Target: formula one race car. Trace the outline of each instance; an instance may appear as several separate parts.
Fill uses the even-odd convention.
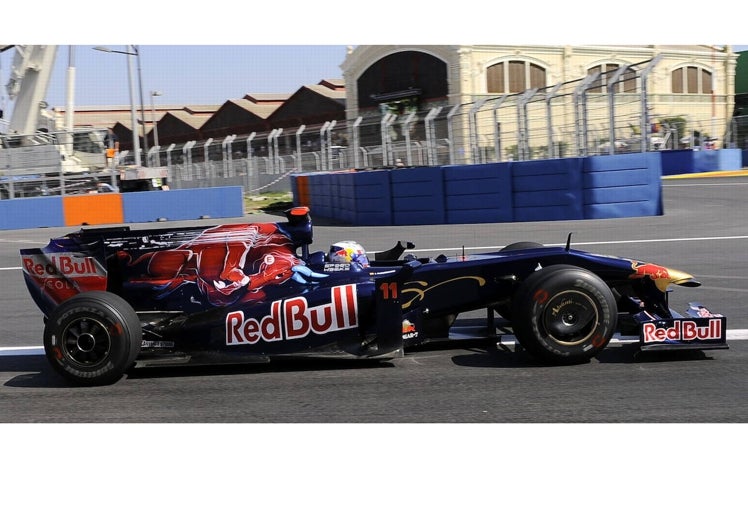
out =
[[[587,362],[605,348],[615,333],[637,337],[641,349],[726,349],[726,319],[695,303],[682,316],[668,307],[669,285],[699,286],[690,274],[649,263],[582,252],[567,247],[547,247],[531,242],[514,243],[497,252],[455,257],[418,258],[406,253],[414,244],[398,242],[393,249],[370,256],[354,241],[336,243],[327,251],[310,252],[314,229],[307,207],[286,211],[287,222],[219,225],[212,227],[138,230],[122,227],[85,229],[54,239],[44,248],[20,250],[26,287],[45,317],[44,348],[52,367],[72,382],[87,385],[114,383],[133,366],[265,361],[280,356],[328,356],[384,359],[400,356],[409,348],[448,338],[457,314],[483,309],[500,315],[525,351],[548,363],[571,364]]]

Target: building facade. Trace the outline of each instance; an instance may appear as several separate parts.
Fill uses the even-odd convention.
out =
[[[588,92],[606,94],[606,79],[620,68],[627,69],[615,88],[629,94],[641,92],[639,70],[656,62],[647,79],[649,117],[653,124],[676,119],[682,122],[681,135],[694,134],[723,137],[733,113],[737,54],[728,46],[689,45],[685,46],[642,45],[608,46],[487,45],[465,46],[392,46],[360,46],[350,49],[341,67],[347,90],[346,115],[349,120],[362,116],[373,116],[384,109],[399,112],[414,109],[423,111],[434,105],[466,105],[482,100],[517,94],[533,89],[543,92],[598,73],[601,79]],[[575,115],[567,110],[564,122],[557,123],[561,129],[571,129]],[[607,111],[605,103],[590,107],[592,120],[605,117],[594,113]]]

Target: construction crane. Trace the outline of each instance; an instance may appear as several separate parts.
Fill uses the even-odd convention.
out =
[[[96,187],[95,182],[84,178],[64,182],[63,177],[103,171],[106,167],[104,136],[103,130],[73,129],[73,94],[74,70],[71,63],[68,69],[68,105],[63,129],[59,129],[54,115],[47,110],[46,98],[59,46],[49,45],[0,45],[0,53],[11,49],[15,51],[8,81],[5,87],[8,98],[14,102],[11,116],[6,124],[7,131],[0,135],[0,198],[10,198],[81,191]]]

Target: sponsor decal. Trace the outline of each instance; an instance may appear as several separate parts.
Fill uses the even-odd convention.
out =
[[[632,278],[641,278],[648,276],[654,280],[670,278],[669,272],[668,268],[650,263],[634,261],[632,264],[632,269],[634,270],[634,274],[629,277]]]
[[[347,271],[351,269],[351,264],[347,263],[325,263],[323,271],[328,272],[332,272]]]
[[[163,349],[173,349],[175,346],[175,342],[171,341],[155,341],[143,340],[141,343],[141,348],[146,349],[146,348]]]
[[[104,290],[106,286],[106,271],[95,258],[71,253],[56,253],[54,254],[34,254],[22,256],[22,271],[55,303],[59,303],[79,292],[93,290]]]
[[[402,336],[403,340],[411,339],[418,337],[418,332],[414,324],[407,320],[403,320],[402,325]]]
[[[669,326],[662,321],[649,322],[642,324],[642,344],[648,344],[659,343],[692,342],[723,341],[725,336],[723,318],[710,318],[707,322],[696,320],[680,320],[669,321]]]
[[[274,342],[304,338],[311,334],[322,334],[358,327],[358,317],[356,284],[343,285],[331,288],[331,302],[310,307],[305,297],[301,296],[272,302],[269,314],[259,319],[251,317],[246,318],[243,311],[234,311],[227,314],[225,321],[226,346],[253,344],[260,342]]]
[[[53,255],[27,255],[22,257],[22,264],[24,272],[34,277],[43,278],[76,277],[90,277],[105,276],[105,272],[93,257],[81,257],[72,253],[62,253]]]

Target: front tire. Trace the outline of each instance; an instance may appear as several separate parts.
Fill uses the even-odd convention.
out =
[[[527,278],[519,287],[513,301],[515,337],[528,353],[543,361],[559,364],[575,364],[587,362],[605,348],[615,332],[617,317],[616,301],[609,287],[595,274],[579,267],[566,265],[555,265],[538,270]]]
[[[129,304],[119,296],[108,292],[93,291],[79,294],[62,303],[52,313],[45,324],[44,337],[45,353],[53,368],[65,378],[77,384],[91,386],[111,384],[120,379],[136,358],[141,347],[142,331],[138,316]]]

